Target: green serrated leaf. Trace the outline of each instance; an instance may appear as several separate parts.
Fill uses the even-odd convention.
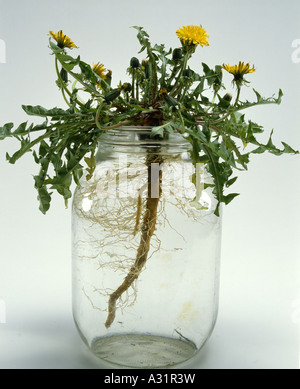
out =
[[[40,204],[39,208],[42,213],[45,214],[46,214],[50,207],[51,198],[51,194],[49,194],[46,188],[47,187],[40,187],[38,190],[38,199]]]
[[[23,110],[29,115],[35,116],[48,117],[64,116],[69,114],[70,112],[65,111],[65,110],[56,107],[51,109],[47,109],[39,105],[35,106],[27,105],[22,105]]]
[[[78,163],[79,162],[75,155],[74,155],[69,149],[67,157],[68,158],[67,165],[67,170],[69,171],[73,169]]]
[[[14,164],[19,158],[25,154],[25,153],[30,151],[30,146],[31,144],[29,140],[25,138],[22,138],[21,141],[21,145],[20,149],[16,152],[10,157],[8,153],[6,155],[6,159],[7,159],[9,163]]]
[[[284,153],[299,154],[299,151],[298,151],[294,149],[286,143],[285,142],[281,142],[284,147]]]
[[[55,53],[60,53],[64,50],[63,49],[58,47],[51,39],[50,37],[49,40],[49,45],[51,49],[53,52],[53,53],[57,54]]]
[[[13,136],[12,135],[11,131],[14,126],[14,124],[12,123],[7,123],[2,127],[0,127],[0,140],[2,140],[6,138],[7,137]]]
[[[238,177],[234,177],[234,178],[228,180],[226,184],[226,186],[227,188],[233,185],[236,181]]]
[[[235,197],[239,196],[239,193],[232,193],[230,194],[229,194],[225,196],[223,194],[222,200],[227,206]]]
[[[73,177],[75,184],[79,186],[80,184],[80,180],[83,175],[83,171],[81,167],[77,167],[77,168],[73,170],[72,175],[73,173]]]
[[[26,131],[27,123],[28,123],[27,121],[25,122],[20,124],[16,130],[15,130],[13,134],[16,135],[23,133]],[[33,125],[32,124],[29,130],[27,131],[29,132],[31,128],[32,130]]]
[[[150,137],[158,136],[163,137],[164,133],[164,131],[171,132],[173,132],[173,129],[171,125],[170,126],[171,122],[168,122],[160,126],[154,127],[153,127],[151,132]]]

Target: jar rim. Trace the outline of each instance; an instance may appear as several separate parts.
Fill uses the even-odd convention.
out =
[[[104,133],[108,135],[112,135],[115,133],[127,133],[125,132],[132,133],[140,133],[151,134],[152,129],[160,126],[153,126],[133,125],[129,125],[127,126],[123,126],[117,127],[106,132]],[[178,132],[173,132],[175,133],[169,133],[167,134],[174,135],[182,135]],[[161,138],[162,142],[164,139],[165,138]],[[160,139],[156,138],[154,139],[158,140]]]
[[[121,126],[116,128],[116,130],[122,130],[131,131],[142,130],[148,131],[152,130],[155,126],[151,126],[135,125],[130,125],[126,126]]]
[[[100,137],[98,143],[99,151],[104,149],[124,153],[136,153],[138,154],[147,152],[149,153],[158,151],[167,155],[170,154],[180,154],[189,150],[193,147],[191,144],[180,132],[168,133],[163,138],[150,136],[152,130],[154,126],[120,126],[103,133]]]

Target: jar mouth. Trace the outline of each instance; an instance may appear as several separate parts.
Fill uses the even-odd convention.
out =
[[[102,134],[99,140],[99,147],[104,146],[119,147],[126,146],[129,148],[133,148],[135,153],[139,149],[168,149],[168,152],[182,152],[191,149],[191,144],[179,133],[166,133],[163,137],[159,136],[151,136],[153,126],[123,126],[115,129],[112,129]]]

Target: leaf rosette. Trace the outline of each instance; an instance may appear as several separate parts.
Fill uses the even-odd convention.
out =
[[[283,141],[281,149],[274,145],[271,132],[267,143],[260,143],[259,136],[265,131],[263,127],[246,118],[244,110],[260,105],[280,104],[283,96],[281,88],[276,96],[265,98],[253,88],[253,101],[241,101],[241,90],[246,81],[243,76],[255,72],[255,68],[248,63],[241,62],[236,66],[218,65],[211,67],[204,63],[199,71],[189,68],[189,60],[194,55],[197,46],[208,46],[208,36],[203,27],[187,26],[177,30],[181,46],[174,49],[166,49],[164,44],[151,44],[148,33],[141,27],[134,26],[141,48],[137,55],[143,53],[144,58],[131,57],[127,65],[128,79],[113,86],[113,74],[111,70],[106,71],[104,65],[99,61],[93,66],[85,62],[78,56],[73,56],[67,50],[78,49],[71,39],[59,31],[59,33],[50,32],[49,47],[52,54],[57,75],[56,83],[62,94],[67,108],[56,108],[47,109],[42,106],[22,105],[27,115],[42,118],[44,122],[36,124],[25,122],[15,128],[13,123],[7,123],[0,127],[0,141],[13,136],[19,143],[19,148],[12,156],[6,155],[7,160],[13,164],[29,151],[40,168],[34,179],[41,210],[44,214],[50,209],[51,198],[54,191],[63,197],[66,204],[72,195],[71,186],[74,181],[78,185],[85,169],[89,180],[92,176],[95,166],[95,152],[103,132],[125,125],[153,126],[152,136],[164,137],[168,133],[179,132],[192,144],[191,157],[195,165],[200,162],[206,164],[206,168],[213,178],[213,192],[219,203],[229,204],[238,193],[228,193],[228,189],[234,184],[237,178],[233,176],[235,170],[247,170],[251,155],[267,152],[277,155],[300,153]],[[226,89],[223,79],[223,70],[232,74],[235,88],[235,98]],[[219,204],[215,212],[219,215]]]

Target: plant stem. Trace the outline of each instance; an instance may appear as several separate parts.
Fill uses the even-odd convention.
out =
[[[55,58],[55,64],[56,72],[58,77],[59,83],[60,81],[61,90],[63,97],[66,103],[69,107],[71,106],[70,102],[67,99],[65,93],[66,92],[71,99],[72,95],[72,94],[67,87],[65,83],[62,79],[58,68],[58,60],[56,56]],[[77,104],[84,108],[84,104],[82,103],[76,98],[76,99]]]
[[[55,59],[55,67],[57,75],[60,85],[62,92],[64,89],[71,98],[71,93],[66,86],[64,81],[62,80],[58,67],[58,60],[56,56]]]
[[[85,89],[89,91],[90,93],[95,95],[96,96],[101,96],[100,92],[99,92],[90,85],[83,81],[80,77],[80,75],[75,73],[68,69],[68,68],[64,62],[58,58],[57,57],[56,53],[55,55],[58,60],[63,68],[77,81],[82,85],[86,88]],[[78,103],[82,106],[84,105],[79,102]]]
[[[238,104],[241,90],[241,86],[239,85],[237,85],[237,91],[236,102],[235,100],[234,106],[238,106],[236,105]]]
[[[136,85],[136,100],[139,101],[139,85],[137,80]]]
[[[135,84],[134,86],[135,82],[135,71],[136,70],[132,69],[132,92],[131,96],[133,100],[135,97]]]
[[[153,86],[152,90],[152,96],[149,96],[149,102],[153,107],[156,97],[158,83],[157,76],[157,68],[156,61],[151,48],[150,46],[151,45],[147,46],[147,52],[149,57],[150,73],[150,78],[151,82],[149,83]],[[153,81],[153,85],[152,84]]]
[[[156,163],[161,164],[162,160],[161,156],[155,154],[151,154],[151,149],[150,152],[147,156],[146,164],[148,169],[148,195],[141,227],[141,237],[135,261],[133,265],[130,269],[122,284],[110,295],[108,305],[108,315],[105,324],[106,328],[109,328],[114,321],[117,307],[116,306],[117,302],[124,293],[131,287],[133,283],[139,276],[147,261],[150,248],[151,239],[155,231],[157,218],[157,211],[161,193],[161,180],[162,176],[161,171],[153,177],[153,164]],[[152,197],[152,191],[154,187],[158,193],[158,197]]]
[[[170,87],[173,80],[180,69],[181,68],[177,65],[174,65],[172,71],[172,72],[168,80],[168,81],[167,87],[169,88]]]
[[[61,91],[64,99],[66,103],[70,108],[71,106],[71,105],[69,101],[67,100],[64,89],[62,87]]]
[[[218,123],[222,121],[228,117],[230,116],[233,111],[230,111],[225,114],[225,115],[218,119],[213,121],[214,124]],[[241,89],[241,88],[238,84],[237,87],[237,93],[236,100],[233,106],[233,107],[237,107],[237,103],[238,105]],[[240,107],[239,109],[241,109]]]
[[[180,81],[183,71],[186,69],[187,63],[190,57],[189,53],[186,53],[184,57],[183,63],[174,85],[170,93],[171,96],[174,98],[177,92],[178,85]]]

